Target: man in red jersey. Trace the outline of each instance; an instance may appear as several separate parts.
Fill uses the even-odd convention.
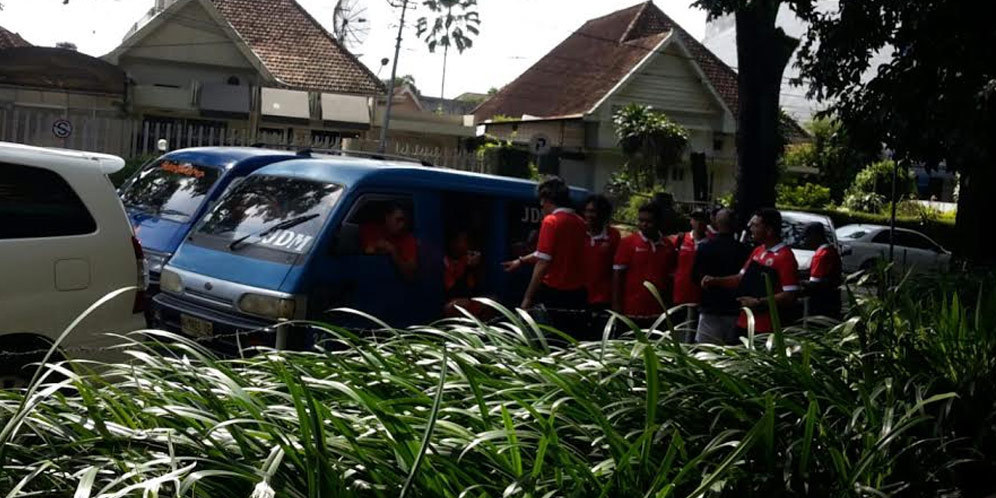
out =
[[[572,320],[566,318],[587,308],[587,296],[585,272],[581,268],[584,258],[584,247],[587,241],[587,227],[583,219],[571,208],[570,191],[566,183],[558,177],[549,177],[538,185],[537,192],[544,217],[540,229],[536,252],[502,264],[506,272],[512,272],[525,265],[534,265],[532,277],[521,303],[521,309],[529,309],[538,304],[552,310],[551,316],[556,326],[566,329],[570,326],[575,328],[561,331],[571,334],[579,334],[584,320]]]
[[[588,308],[591,315],[589,329],[591,339],[598,339],[604,327],[606,311],[610,309],[612,301],[613,260],[621,239],[621,233],[610,225],[612,210],[611,202],[603,195],[591,195],[585,203],[584,216],[588,226],[588,242],[585,246],[583,269],[586,275],[588,298]]]
[[[802,282],[809,298],[809,315],[840,318],[841,312],[841,297],[839,288],[843,281],[841,257],[836,247],[828,242],[825,227],[819,222],[807,225],[804,230],[804,242],[807,249],[815,250],[810,267],[810,277],[808,281]]]
[[[755,242],[759,244],[754,250],[739,275],[720,277],[703,277],[702,288],[715,287],[738,288],[741,295],[738,299],[740,306],[751,309],[755,317],[755,333],[769,333],[773,330],[770,311],[765,293],[764,274],[770,275],[776,306],[780,309],[786,309],[794,303],[799,286],[797,262],[791,250],[782,240],[781,230],[782,220],[781,213],[773,208],[763,208],[757,212],[751,220],[748,227]],[[741,313],[737,323],[740,336],[746,336],[748,321],[746,313]]]
[[[673,245],[661,233],[661,215],[659,206],[654,203],[647,203],[638,210],[638,232],[630,235],[621,241],[614,262],[613,309],[618,312],[648,321],[665,311],[656,298],[645,286],[645,281],[653,284],[663,296],[668,295],[667,278],[673,271],[675,255]]]
[[[674,239],[677,252],[677,263],[674,275],[673,305],[688,304],[698,304],[701,300],[702,291],[699,282],[694,281],[692,273],[698,246],[708,239],[708,231],[709,215],[704,211],[696,211],[691,214],[690,225],[691,231],[678,234]]]

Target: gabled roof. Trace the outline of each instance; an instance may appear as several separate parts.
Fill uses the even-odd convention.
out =
[[[19,34],[12,32],[0,26],[0,50],[10,48],[32,47],[32,45],[21,37]]]
[[[552,116],[580,116],[589,112],[650,56],[673,34],[705,76],[708,83],[731,112],[737,113],[737,74],[650,1],[648,1],[587,22],[518,78],[476,109],[474,113],[479,123],[500,114],[515,117],[526,115],[547,117]]]
[[[346,49],[294,0],[212,0],[217,9],[258,57],[275,78],[288,87],[347,93],[372,94],[385,92],[382,84],[371,71]]]
[[[170,14],[178,11],[194,1],[206,9],[212,19],[220,24],[247,58],[265,77],[273,79],[276,85],[293,89],[323,91],[338,93],[370,95],[384,92],[383,85],[368,68],[342,46],[311,16],[294,0],[180,0],[174,2],[143,26],[126,38],[122,44],[104,58],[114,61],[171,18]]]

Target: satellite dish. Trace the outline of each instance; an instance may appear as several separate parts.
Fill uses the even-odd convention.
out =
[[[370,28],[366,15],[367,9],[362,4],[362,0],[336,0],[334,11],[333,28],[334,34],[338,42],[347,49],[354,52],[364,43],[369,34]]]

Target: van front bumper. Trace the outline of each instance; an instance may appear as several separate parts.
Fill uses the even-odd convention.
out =
[[[164,293],[159,293],[153,299],[152,318],[153,326],[181,334],[206,344],[210,347],[224,353],[237,354],[239,346],[245,347],[254,346],[273,347],[276,342],[275,322],[218,310]],[[212,323],[211,336],[193,337],[183,330],[182,319],[183,315]],[[288,332],[289,338],[296,339],[303,332],[292,327]],[[291,340],[293,347],[301,347],[301,340]]]

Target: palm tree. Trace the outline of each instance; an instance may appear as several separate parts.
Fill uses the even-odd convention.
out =
[[[479,34],[480,17],[476,9],[478,0],[426,0],[422,2],[432,13],[436,14],[434,21],[431,26],[428,17],[423,17],[418,20],[417,27],[417,33],[420,38],[424,37],[432,54],[438,46],[442,46],[444,51],[444,61],[440,97],[445,99],[445,83],[449,48],[454,45],[460,54],[473,45],[472,37]]]

